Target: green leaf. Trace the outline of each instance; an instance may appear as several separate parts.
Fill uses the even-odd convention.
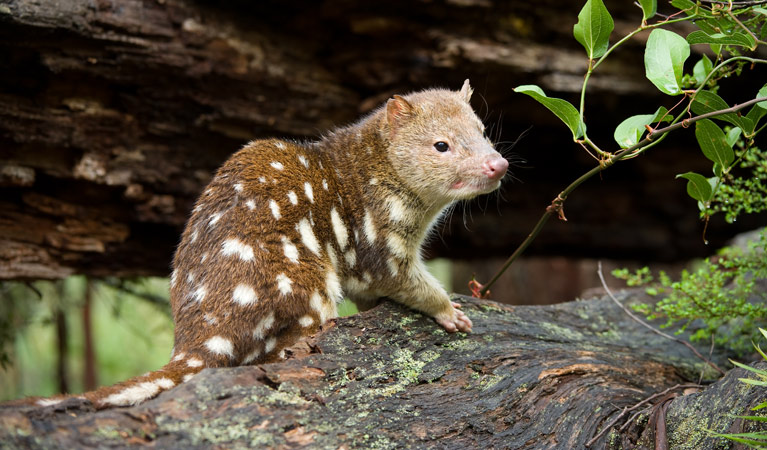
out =
[[[729,130],[729,131],[726,136],[726,140],[728,144],[732,147],[734,147],[740,137],[742,133],[742,130],[738,127],[734,127]]]
[[[767,422],[767,416],[734,416],[737,418],[754,421]],[[764,436],[767,437],[767,435]]]
[[[693,75],[698,85],[702,84],[713,69],[713,65],[710,59],[704,54],[701,59],[696,63],[693,69]]]
[[[764,329],[760,327],[758,328],[762,335],[767,339],[767,330]]]
[[[693,1],[689,0],[672,0],[671,5],[681,10],[685,10],[688,16],[694,14],[696,5]]]
[[[756,374],[763,377],[767,377],[767,371],[761,369],[757,369],[730,359],[729,361],[734,365],[743,369],[747,370]]]
[[[687,192],[690,197],[701,202],[705,202],[711,199],[712,193],[711,187],[707,179],[702,175],[692,172],[689,172],[677,175],[676,178],[684,178],[688,180],[687,187]]]
[[[573,138],[577,139],[583,136],[586,126],[580,119],[579,113],[573,105],[562,99],[547,97],[540,87],[533,85],[523,85],[514,88],[514,92],[522,93],[530,96],[536,100],[551,111],[565,123],[573,134]]]
[[[748,34],[736,32],[731,34],[717,33],[709,34],[701,30],[691,32],[687,37],[687,41],[690,45],[703,44],[732,45],[746,47],[751,49],[755,48],[756,43],[752,37]]]
[[[639,115],[631,116],[620,123],[614,132],[614,138],[621,148],[628,148],[638,143],[646,131],[646,125],[649,125],[662,119],[662,121],[668,121],[673,120],[671,116],[667,114],[668,110],[664,107],[660,107],[654,114]]]
[[[696,123],[695,135],[703,153],[706,157],[723,168],[728,168],[734,159],[734,153],[731,146],[727,143],[723,130],[712,121],[704,118]]]
[[[575,38],[585,48],[590,60],[601,57],[607,51],[609,43],[609,37],[614,27],[614,22],[602,0],[588,0],[578,15],[578,23],[573,26],[573,34]]]
[[[729,105],[723,99],[713,92],[704,90],[698,92],[692,105],[692,111],[699,115],[722,110],[729,108]],[[735,126],[747,131],[753,129],[754,125],[750,119],[740,116],[734,113],[729,113],[716,116],[714,118],[728,122]]]
[[[754,12],[767,16],[767,9],[759,7],[755,7],[750,10],[753,12]]]
[[[657,10],[657,0],[639,0],[639,2],[643,12],[643,20],[645,21],[651,18],[656,14]]]
[[[645,64],[646,76],[659,90],[670,95],[676,95],[681,93],[681,81],[683,73],[683,66],[690,53],[690,47],[686,40],[676,33],[661,29],[655,29],[651,32],[646,45],[644,59]]]
[[[754,98],[758,98],[767,97],[767,84],[765,84],[758,92],[756,97]],[[767,101],[763,101],[756,104],[756,106],[758,106],[763,109],[767,110]]]
[[[739,378],[739,382],[740,381],[747,384],[759,386],[763,386],[767,387],[767,381],[751,379],[749,378]]]

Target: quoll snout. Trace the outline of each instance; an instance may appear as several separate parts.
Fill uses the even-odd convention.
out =
[[[488,157],[482,164],[482,173],[487,176],[491,180],[496,181],[501,179],[506,174],[509,162],[499,154]]]

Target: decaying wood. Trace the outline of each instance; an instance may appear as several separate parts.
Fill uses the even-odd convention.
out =
[[[675,384],[696,382],[706,366],[686,349],[656,335],[635,323],[607,298],[544,306],[510,307],[488,301],[459,298],[476,326],[471,334],[447,334],[430,320],[389,302],[364,313],[338,320],[278,364],[204,371],[190,381],[141,406],[94,413],[80,406],[37,408],[4,408],[0,413],[0,440],[10,447],[59,448],[152,445],[161,449],[202,446],[276,448],[581,448],[620,412]],[[738,382],[746,371],[735,370],[701,391],[676,391],[663,417],[670,448],[712,448],[718,441],[705,431],[736,432],[752,426],[732,417],[767,399],[767,390]],[[599,438],[592,448],[626,448],[647,437],[648,410],[618,433],[623,421]],[[642,294],[628,291],[615,294],[623,302],[635,302]],[[726,364],[722,354],[713,355],[718,365]]]
[[[353,120],[396,93],[435,85],[458,87],[467,76],[477,88],[477,109],[488,118],[498,140],[509,142],[534,123],[529,136],[513,150],[530,162],[512,172],[525,183],[508,183],[501,194],[503,215],[474,213],[466,230],[458,217],[442,233],[447,246],[437,245],[431,251],[466,257],[505,255],[525,237],[543,208],[566,183],[595,162],[573,147],[568,131],[545,109],[510,89],[519,84],[536,83],[551,94],[576,99],[586,61],[581,47],[571,38],[579,2],[504,2],[477,0],[433,2],[389,1],[372,6],[367,2],[335,1],[202,2],[187,0],[148,0],[39,2],[32,0],[0,0],[0,279],[60,278],[76,272],[96,276],[167,275],[173,249],[193,202],[219,164],[250,139],[271,136],[310,137]],[[686,258],[709,250],[700,243],[697,210],[675,178],[679,161],[685,161],[684,170],[695,170],[705,162],[689,152],[665,151],[657,156],[632,162],[632,168],[583,187],[566,205],[571,225],[552,224],[531,251],[659,259]],[[612,142],[613,118],[654,111],[663,101],[641,77],[641,34],[591,78],[588,119],[596,122],[591,138]],[[608,5],[616,21],[616,34],[628,32],[642,16],[630,1]],[[716,220],[708,229],[712,247],[721,241]],[[756,225],[744,218],[736,225],[745,229]],[[738,88],[748,94],[747,83],[738,82]],[[495,197],[476,203],[496,205]],[[755,76],[755,93],[764,77]]]

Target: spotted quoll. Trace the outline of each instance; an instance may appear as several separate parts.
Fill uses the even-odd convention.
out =
[[[98,408],[140,403],[191,378],[204,368],[255,364],[282,359],[283,349],[317,330],[320,325],[337,315],[337,304],[346,296],[357,302],[387,297],[428,315],[449,332],[472,330],[472,322],[426,269],[420,253],[423,242],[442,213],[454,202],[497,190],[509,165],[485,136],[483,124],[470,107],[471,88],[467,79],[460,91],[433,89],[390,98],[385,105],[355,124],[335,130],[316,142],[294,142],[275,139],[252,141],[225,162],[197,201],[173,261],[170,296],[175,325],[175,344],[171,361],[160,370],[83,395]],[[50,404],[58,400],[44,399],[39,404]]]

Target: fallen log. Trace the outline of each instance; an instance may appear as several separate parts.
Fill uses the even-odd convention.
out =
[[[684,347],[654,334],[629,318],[607,297],[546,306],[508,306],[489,301],[458,297],[476,325],[472,334],[447,334],[429,319],[388,301],[368,311],[336,320],[308,341],[293,348],[284,362],[258,366],[205,370],[192,380],[140,406],[94,412],[86,405],[69,402],[51,407],[5,407],[0,410],[0,441],[12,448],[134,447],[150,444],[159,448],[205,447],[316,448],[582,448],[607,426],[612,429],[598,436],[591,448],[627,448],[653,440],[661,430],[673,448],[711,448],[724,442],[706,432],[738,432],[754,425],[732,417],[767,399],[767,390],[737,381],[747,375],[743,369],[730,370],[724,378],[704,387],[697,384],[701,376],[707,384],[719,375]],[[622,291],[615,295],[623,304],[647,299],[640,291]],[[663,428],[648,418],[657,402],[664,402]],[[632,411],[642,413],[611,423],[622,412],[650,398]],[[716,364],[728,368],[724,354],[718,351],[711,356]],[[672,396],[651,397],[664,391]],[[619,431],[628,418],[632,423]]]

